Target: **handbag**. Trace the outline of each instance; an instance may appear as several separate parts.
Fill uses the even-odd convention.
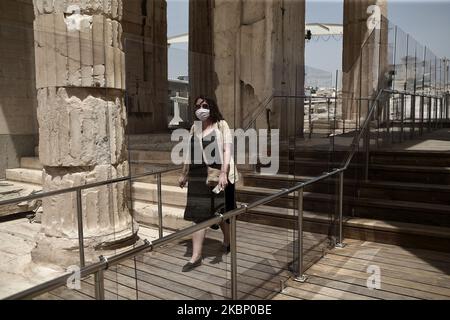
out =
[[[207,175],[206,184],[211,187],[214,187],[218,185],[221,172],[221,170],[208,166],[207,169]]]

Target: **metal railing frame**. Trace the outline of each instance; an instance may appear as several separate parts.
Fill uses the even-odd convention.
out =
[[[410,93],[384,89],[378,92],[377,96],[373,99],[366,118],[358,134],[354,137],[349,154],[345,163],[342,167],[321,175],[308,181],[300,183],[288,189],[284,189],[274,194],[226,213],[220,216],[163,237],[161,190],[161,175],[170,172],[181,169],[180,166],[157,171],[100,182],[55,191],[38,193],[24,197],[1,201],[0,206],[73,192],[77,192],[77,214],[79,225],[81,278],[95,274],[96,299],[104,299],[104,279],[103,272],[112,266],[116,265],[125,260],[150,251],[191,235],[195,232],[230,219],[231,239],[231,287],[232,299],[237,299],[237,283],[236,218],[252,209],[269,203],[280,198],[296,192],[298,193],[297,202],[298,217],[297,221],[298,237],[297,241],[298,255],[298,267],[295,273],[295,280],[303,282],[307,279],[303,263],[303,192],[305,187],[338,175],[339,185],[338,208],[338,240],[335,247],[341,248],[345,245],[343,241],[343,201],[344,175],[359,147],[359,143],[370,129],[370,122],[377,108],[377,104],[383,93],[392,94],[408,94]],[[99,262],[86,266],[84,265],[82,224],[81,201],[82,190],[122,182],[130,182],[141,178],[157,175],[159,238],[152,242],[145,240],[144,244],[109,258],[101,257]],[[6,299],[30,299],[59,287],[64,286],[73,274],[69,273],[9,297]],[[447,93],[446,102],[446,113],[448,117],[448,103],[449,97]],[[416,94],[416,96],[434,98],[434,96]],[[366,179],[368,169],[366,161]],[[310,98],[301,96],[295,98]],[[367,154],[370,148],[365,148]]]

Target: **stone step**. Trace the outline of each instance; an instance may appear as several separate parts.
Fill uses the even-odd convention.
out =
[[[450,185],[444,185],[390,181],[359,181],[358,185],[356,180],[346,178],[344,181],[344,195],[355,196],[359,191],[359,195],[364,198],[369,198],[393,200],[408,201],[412,199],[417,202],[450,205]],[[298,183],[311,180],[314,176],[296,176],[284,174],[271,175],[269,176],[251,172],[243,174],[243,182],[245,186],[279,189],[290,187]],[[330,178],[325,180],[318,182],[305,188],[305,191],[332,194],[337,192],[337,178]]]
[[[133,201],[133,208],[134,216],[138,223],[143,224],[149,226],[159,226],[158,207],[157,203],[151,203],[135,200],[137,201]],[[169,205],[162,205],[163,227],[164,229],[177,230],[185,228],[191,225],[193,223],[184,220],[184,207],[173,206]]]
[[[42,170],[33,169],[21,168],[16,168],[14,169],[7,169],[6,172],[6,178],[7,180],[23,182],[38,185],[42,185]]]
[[[450,167],[450,152],[417,151],[385,151],[381,150],[379,151],[375,151],[370,153],[371,164],[390,164],[412,166],[427,166],[446,167]]]
[[[416,202],[366,198],[350,196],[344,196],[344,215],[365,218],[381,220],[387,220],[428,225],[441,226],[450,227],[450,205],[446,205]],[[304,192],[304,209],[307,210],[323,212],[335,211],[337,194],[328,194],[312,192]],[[278,190],[273,189],[244,186],[237,188],[237,200],[241,202],[250,203],[278,192]],[[296,204],[296,199],[291,195],[273,201],[270,205],[276,207],[295,208]]]
[[[157,203],[158,201],[157,185],[155,184],[139,182],[134,182],[132,186],[132,196],[133,200],[149,203]],[[182,189],[177,186],[163,185],[161,195],[162,193],[162,203],[165,205],[183,207],[186,205],[187,197],[187,188]]]
[[[130,150],[129,153],[129,160],[132,161],[138,162],[159,163],[172,163],[171,158],[171,150],[169,151],[147,150]]]
[[[449,185],[450,183],[450,167],[422,166],[391,165],[384,165],[372,164],[369,169],[369,179],[383,181],[396,181],[418,183]]]
[[[41,163],[38,157],[22,157],[20,163],[21,168],[32,169],[41,170],[43,169],[43,165]]]
[[[389,244],[395,244],[407,247],[429,249],[448,252],[450,251],[450,228],[392,221],[361,218],[346,217],[343,224],[344,238],[356,239],[366,241],[374,241]],[[266,206],[262,206],[251,210],[249,214],[242,215],[240,219],[257,223],[275,225],[282,227],[294,229],[296,228],[297,219],[296,212],[290,209]],[[304,219],[304,231],[317,232],[317,233],[328,234],[332,223],[328,213],[308,211],[304,211],[303,215]]]

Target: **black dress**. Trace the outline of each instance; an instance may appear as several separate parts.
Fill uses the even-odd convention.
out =
[[[200,148],[200,140],[193,135],[191,139],[191,161],[188,178],[188,191],[186,208],[184,214],[184,219],[195,223],[199,223],[212,218],[216,215],[236,208],[235,195],[235,186],[229,182],[225,190],[216,195],[212,190],[215,188],[209,186],[206,184],[207,174],[207,166],[204,158],[202,156],[202,164],[194,164],[194,148]],[[209,135],[202,139],[203,148],[205,148],[211,143],[217,143],[214,135],[208,138]],[[210,165],[214,165],[211,161],[207,161]]]

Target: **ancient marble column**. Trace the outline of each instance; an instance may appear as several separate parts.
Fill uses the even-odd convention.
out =
[[[215,98],[215,91],[217,84],[214,71],[214,15],[213,10],[218,1],[210,0],[190,0],[189,7],[189,88],[191,101],[200,95],[206,95]]]
[[[387,0],[344,0],[344,28],[343,51],[343,86],[342,90],[343,100],[343,119],[350,120],[355,120],[358,116],[363,118],[368,109],[368,104],[367,100],[357,100],[360,98],[370,98],[377,92],[379,85],[379,81],[383,81],[384,74],[387,66],[387,24],[384,18],[377,25],[368,23],[369,19],[379,19],[380,15],[385,17],[387,14]],[[373,8],[368,11],[369,7]]]
[[[213,11],[214,25],[214,69],[217,79],[215,93],[224,116],[238,127],[246,126],[253,118],[259,107],[273,95],[302,95],[304,91],[304,54],[305,0],[284,1],[280,0],[269,0],[265,1],[251,0],[234,1],[216,0]],[[275,99],[272,109],[272,128],[285,130],[284,135],[293,135],[296,127],[298,132],[302,133],[303,121],[303,99],[293,99],[287,100]],[[266,121],[265,117],[261,117],[262,123]]]
[[[125,142],[126,112],[124,104],[125,82],[125,58],[123,49],[121,24],[123,4],[121,0],[97,1],[58,0],[54,1],[34,0],[35,16],[34,26],[36,67],[36,83],[38,99],[39,147],[40,160],[44,166],[43,175],[43,191],[49,191],[127,176],[129,169]],[[83,224],[86,260],[96,260],[99,253],[103,250],[123,245],[135,239],[137,229],[130,214],[128,199],[129,188],[126,182],[82,191]],[[43,199],[42,230],[32,257],[36,261],[63,264],[78,263],[77,200],[73,193]]]
[[[126,83],[127,89],[126,102],[128,117],[128,134],[139,134],[168,131],[168,63],[167,30],[167,7],[166,0],[127,0],[122,2],[124,7],[122,21],[124,36],[124,50],[126,54]]]

